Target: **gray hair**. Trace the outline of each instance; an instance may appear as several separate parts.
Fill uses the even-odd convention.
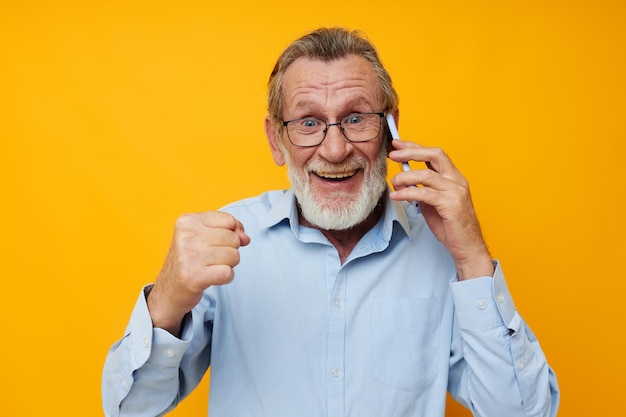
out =
[[[398,109],[398,96],[392,85],[390,76],[384,67],[373,44],[359,31],[351,31],[341,28],[320,28],[301,37],[288,46],[279,57],[270,76],[268,84],[268,113],[273,124],[278,124],[282,121],[283,101],[283,79],[285,71],[293,62],[302,57],[314,60],[329,62],[353,55],[360,56],[366,59],[372,66],[379,82],[384,101],[383,106],[383,111],[394,112]]]

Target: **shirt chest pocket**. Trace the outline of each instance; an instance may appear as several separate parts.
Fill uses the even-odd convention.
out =
[[[438,375],[439,338],[442,303],[440,298],[416,298],[381,296],[373,298],[373,345],[375,380],[384,384],[407,391],[415,391]]]

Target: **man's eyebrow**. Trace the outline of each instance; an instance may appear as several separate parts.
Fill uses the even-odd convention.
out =
[[[372,105],[364,96],[359,96],[348,100],[341,106],[347,108],[362,105]],[[305,110],[313,108],[317,106],[316,102],[309,100],[303,100],[305,101],[300,101],[295,104],[294,109],[297,110]]]
[[[296,110],[306,109],[311,107],[315,105],[314,104],[312,101],[300,101],[299,103],[298,101],[294,107]]]

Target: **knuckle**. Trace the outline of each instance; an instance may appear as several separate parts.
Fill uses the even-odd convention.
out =
[[[428,187],[420,187],[420,190],[423,197],[423,199],[430,200],[434,200],[432,199],[436,198],[436,194],[434,190],[432,188]]]
[[[231,265],[234,266],[238,265],[240,263],[241,259],[240,253],[238,250],[234,250],[232,257]]]
[[[230,237],[230,246],[236,249],[237,249],[241,246],[241,242],[239,237],[235,232],[231,232]]]
[[[432,151],[436,157],[440,157],[445,156],[445,154],[444,150],[440,147],[434,147],[433,146]]]
[[[193,223],[195,215],[193,214],[183,214],[177,218],[175,225],[178,228],[184,228]]]
[[[216,285],[226,284],[232,282],[234,278],[234,272],[232,268],[226,265],[217,265],[212,268],[210,281]]]
[[[186,230],[179,230],[175,237],[175,245],[178,251],[178,258],[179,262],[184,261],[188,253],[194,251],[195,241],[194,234]]]
[[[233,267],[239,263],[240,259],[239,251],[235,248],[229,247],[221,247],[219,248],[215,248],[207,263],[209,265],[216,266],[223,265],[229,267]]]
[[[236,227],[237,223],[237,221],[234,216],[228,213],[222,213],[224,216],[224,218],[229,226]]]
[[[426,169],[422,171],[422,172],[425,181],[431,181],[436,178],[439,174],[434,171],[429,169]]]

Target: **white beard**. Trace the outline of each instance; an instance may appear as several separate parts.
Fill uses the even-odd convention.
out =
[[[386,149],[382,149],[373,166],[369,166],[364,158],[356,157],[344,163],[339,167],[334,167],[334,171],[348,171],[353,168],[359,168],[364,170],[364,181],[358,193],[354,195],[346,192],[339,191],[323,195],[314,195],[310,181],[310,172],[319,171],[332,171],[325,162],[317,161],[309,161],[303,170],[297,172],[293,167],[291,156],[285,147],[281,146],[287,161],[289,178],[303,217],[309,222],[323,230],[347,230],[365,221],[377,205],[386,188],[386,178],[387,166]]]

